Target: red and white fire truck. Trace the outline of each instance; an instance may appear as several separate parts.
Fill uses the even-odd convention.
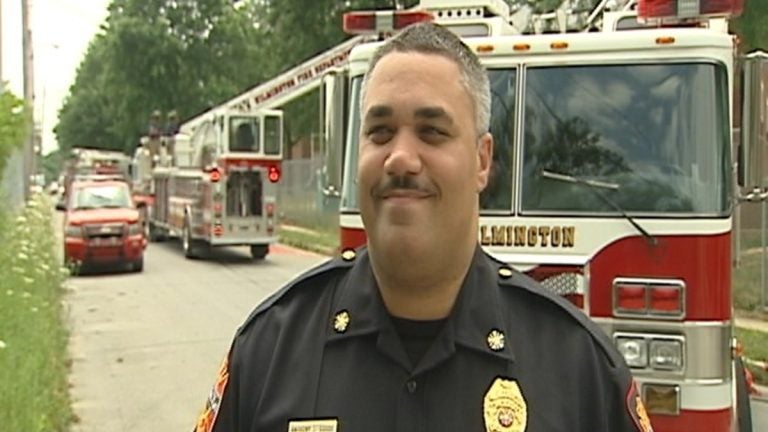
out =
[[[276,241],[275,224],[276,216],[275,185],[280,179],[283,153],[282,112],[274,110],[241,110],[228,102],[182,124],[180,133],[167,137],[145,137],[134,158],[134,178],[136,189],[148,189],[148,199],[144,200],[148,207],[148,230],[151,241],[159,241],[169,237],[180,238],[186,258],[194,258],[203,255],[212,246],[249,246],[253,257],[260,260],[268,254],[270,245]],[[151,170],[147,188],[147,169]]]
[[[134,188],[137,201],[148,206],[148,236],[156,242],[169,236],[181,238],[186,257],[198,257],[210,246],[227,245],[250,245],[253,258],[262,258],[268,254],[268,245],[276,241],[276,183],[280,180],[283,151],[282,111],[275,109],[320,87],[331,72],[345,65],[351,48],[372,38],[366,35],[353,37],[334,47],[315,56],[275,77],[244,92],[181,125],[180,133],[172,137],[144,137],[134,157]],[[331,118],[331,107],[326,107],[325,132],[338,130],[341,117]],[[338,195],[338,191],[330,190],[329,195]],[[326,138],[340,140],[340,135]]]
[[[418,19],[430,19],[457,32],[488,68],[492,94],[491,131],[496,139],[490,184],[481,196],[480,243],[491,254],[540,281],[546,287],[570,299],[608,333],[634,373],[656,432],[752,430],[740,359],[734,349],[732,331],[731,253],[737,190],[732,136],[737,40],[727,29],[727,18],[742,11],[742,0],[605,0],[581,22],[580,32],[564,31],[576,21],[562,9],[552,14],[562,32],[529,34],[501,0],[423,0],[416,10],[346,14],[345,29],[353,33],[387,34]],[[341,188],[341,247],[350,248],[364,244],[366,239],[359,211],[356,184],[360,91],[368,62],[379,43],[359,43],[351,52],[341,79],[348,82],[349,101],[329,104],[348,116],[341,183],[328,188]],[[752,146],[742,154],[750,161],[763,149]],[[608,4],[615,6],[611,14],[603,14]]]

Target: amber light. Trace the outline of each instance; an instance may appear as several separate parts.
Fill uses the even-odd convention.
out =
[[[665,37],[660,37],[656,38],[656,44],[663,45],[667,45],[676,43],[675,42],[675,38],[670,36],[663,36]]]
[[[224,230],[222,225],[218,224],[213,226],[213,233],[215,236],[219,236],[223,235]]]
[[[555,50],[566,49],[569,47],[569,43],[562,41],[558,41],[556,42],[552,42],[550,45],[551,49]]]
[[[529,51],[531,47],[529,44],[521,43],[519,44],[514,44],[513,46],[513,50],[518,51]]]
[[[492,45],[480,45],[475,49],[480,53],[489,53],[494,51],[494,46]]]

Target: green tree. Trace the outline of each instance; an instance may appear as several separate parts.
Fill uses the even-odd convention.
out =
[[[253,21],[253,6],[238,6],[227,0],[113,0],[106,20],[99,35],[93,40],[77,73],[76,79],[61,110],[55,132],[63,150],[81,146],[120,150],[130,153],[146,129],[149,116],[155,109],[164,112],[176,110],[182,119],[188,118],[236,94],[264,77],[260,68],[261,46],[257,43],[259,32]]]
[[[761,0],[746,0],[745,3],[743,14],[733,22],[733,29],[739,35],[742,45],[742,52],[750,52],[756,49],[768,50],[768,2]]]
[[[0,176],[2,176],[9,156],[16,150],[21,149],[27,135],[26,127],[28,123],[24,101],[18,98],[5,88],[0,91]]]

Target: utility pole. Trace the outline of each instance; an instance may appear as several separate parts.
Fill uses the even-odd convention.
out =
[[[23,180],[25,201],[30,197],[31,190],[30,183],[32,176],[36,171],[35,131],[34,118],[34,95],[33,62],[32,37],[30,26],[30,17],[28,0],[21,0],[22,14],[22,28],[23,78],[24,98],[28,113],[27,117],[28,121],[27,134],[23,152],[24,158]]]

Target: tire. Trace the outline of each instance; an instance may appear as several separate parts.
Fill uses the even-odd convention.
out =
[[[253,259],[258,260],[264,259],[268,255],[269,251],[269,245],[251,245],[250,248],[251,255]]]
[[[191,232],[190,224],[188,219],[186,219],[183,226],[182,235],[182,249],[186,258],[190,259],[194,259],[198,257],[195,241],[192,237]]]
[[[162,229],[158,227],[150,221],[148,221],[148,237],[147,237],[150,242],[162,242],[167,239]]]
[[[735,374],[734,379],[736,382],[736,408],[738,432],[753,432],[749,391],[746,380],[744,365],[741,357],[735,358]]]
[[[131,270],[134,272],[139,273],[143,271],[143,265],[144,267],[143,261],[143,257],[142,257],[135,261],[131,264]]]

